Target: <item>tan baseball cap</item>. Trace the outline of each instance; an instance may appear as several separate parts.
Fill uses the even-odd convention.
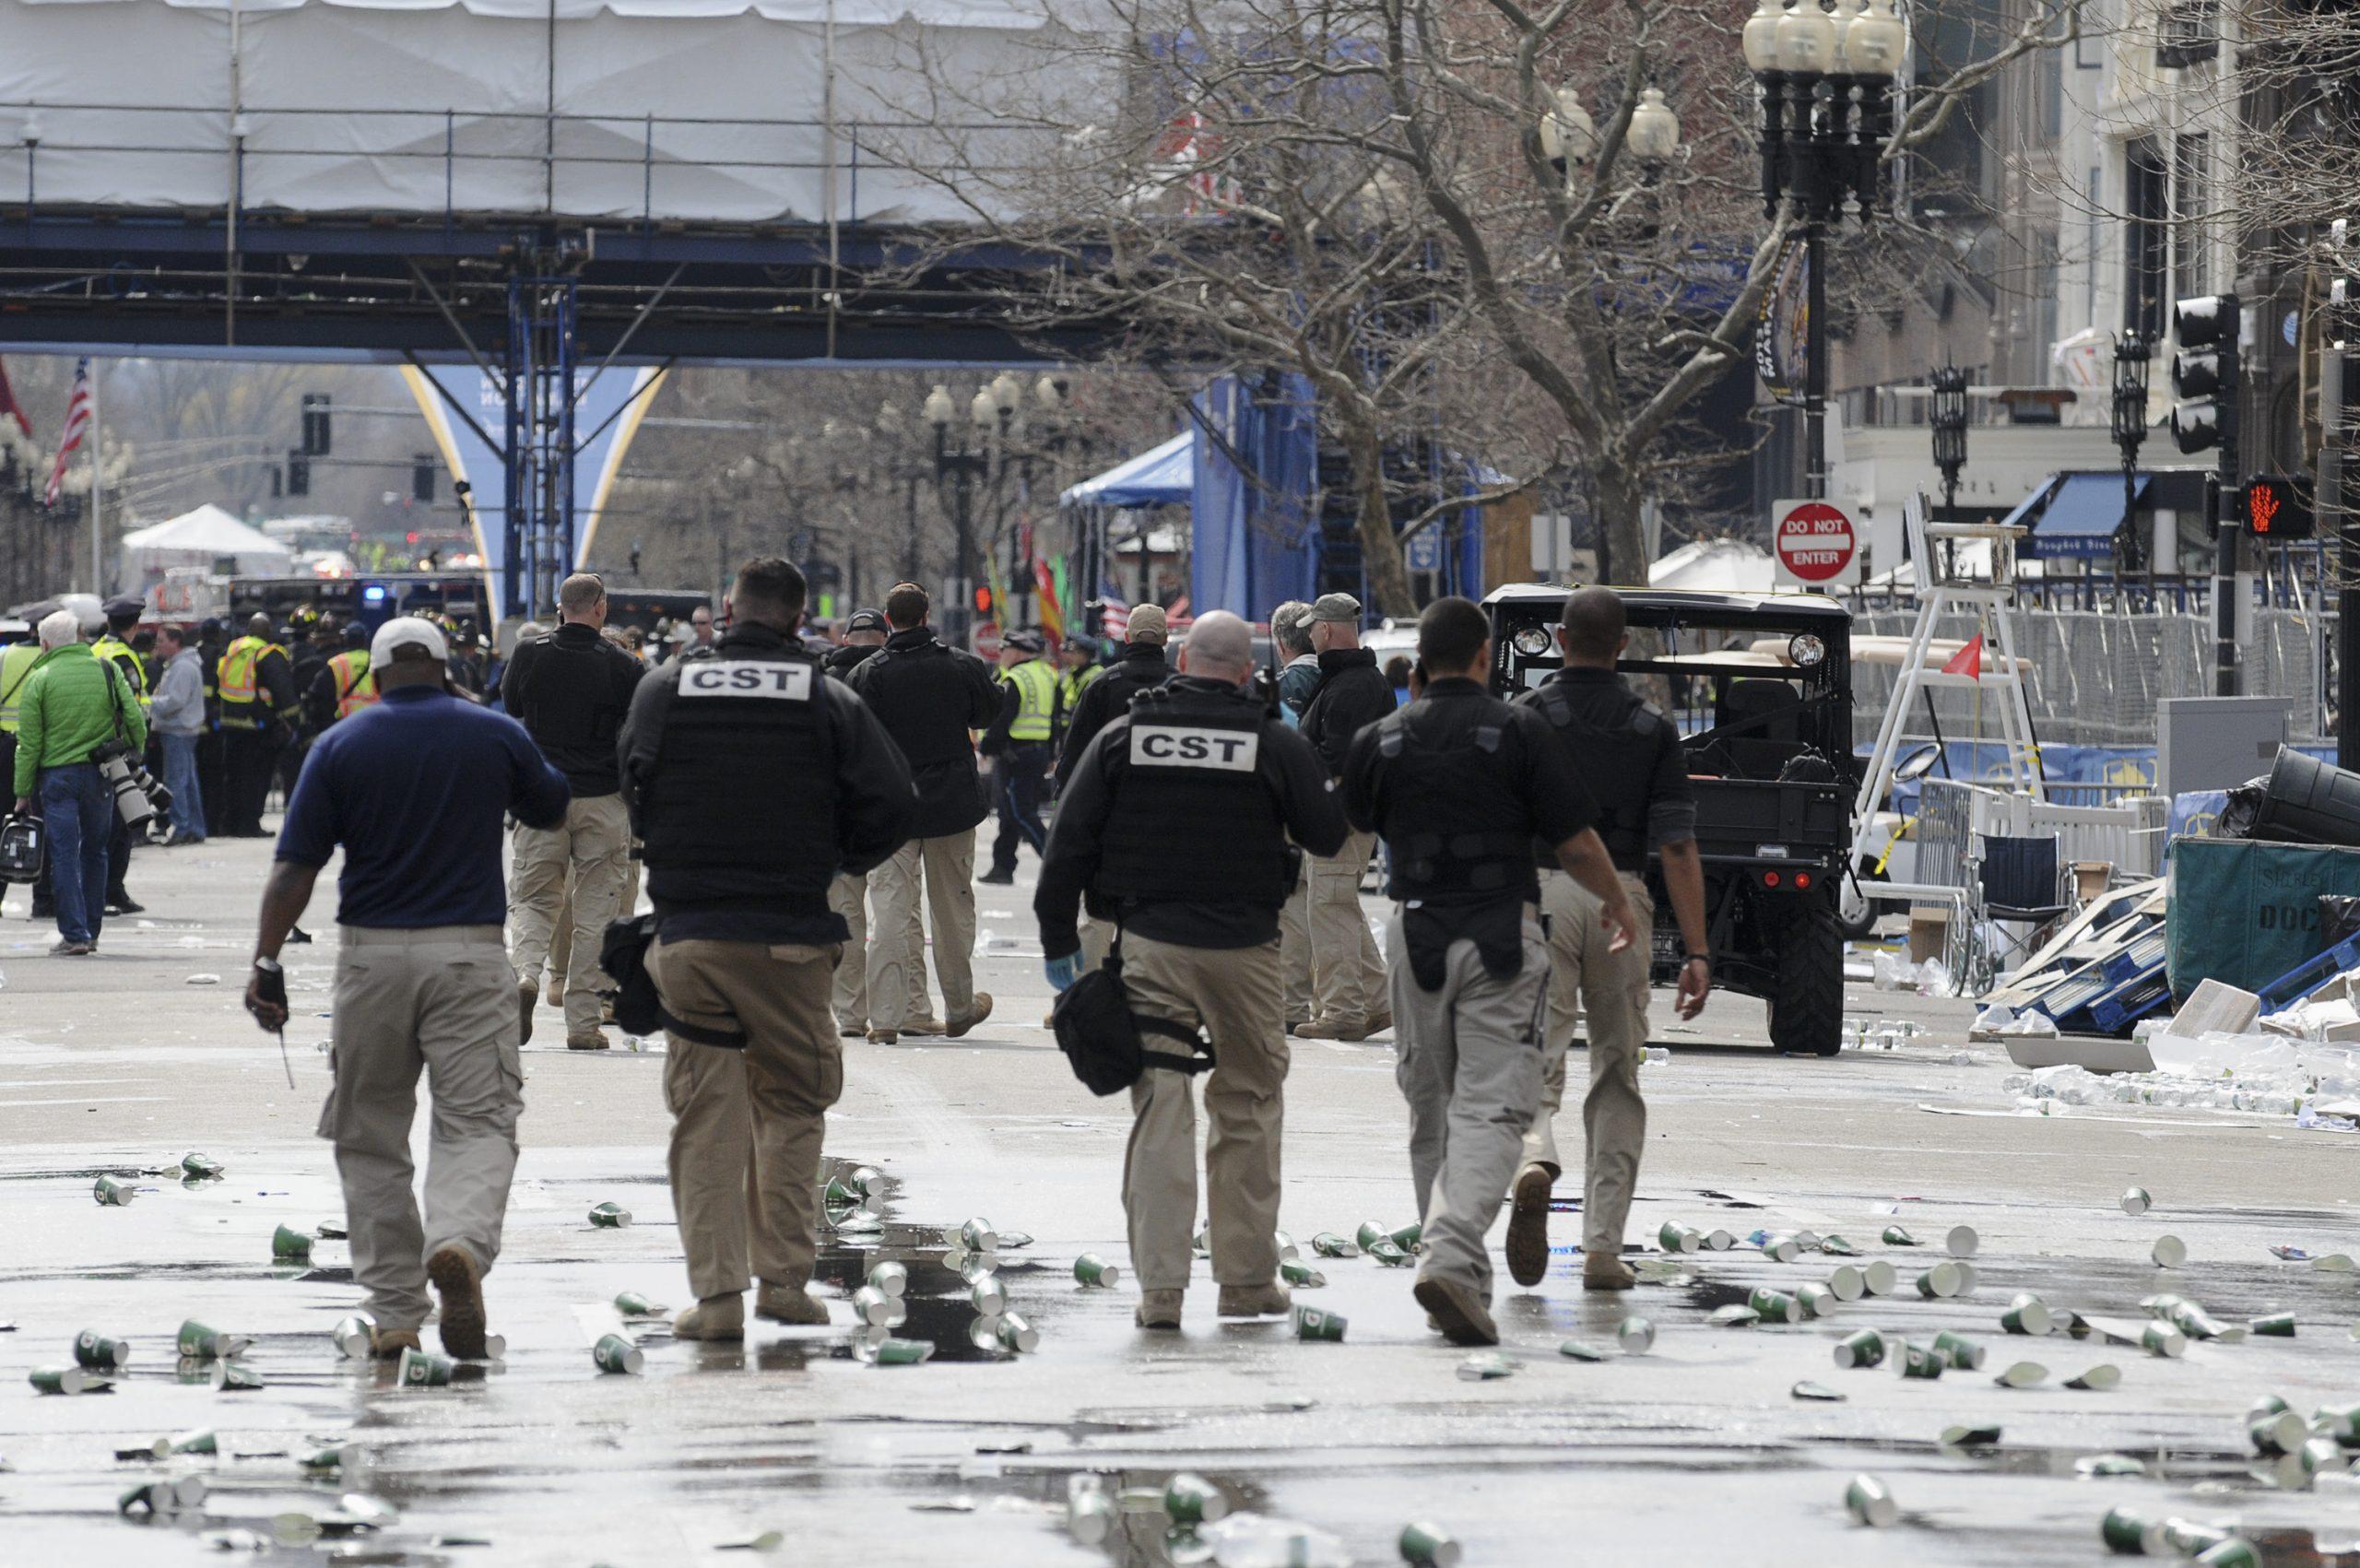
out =
[[[1363,614],[1362,603],[1349,594],[1338,592],[1322,595],[1312,604],[1307,619],[1313,622],[1359,622]]]
[[[1160,606],[1146,604],[1132,607],[1127,621],[1126,635],[1127,641],[1138,643],[1165,643],[1169,638],[1169,627],[1167,614]]]

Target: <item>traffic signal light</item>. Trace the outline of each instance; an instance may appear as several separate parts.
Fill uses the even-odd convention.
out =
[[[2234,441],[2236,396],[2239,379],[2239,314],[2236,296],[2224,294],[2194,297],[2175,301],[2173,313],[2177,349],[2172,359],[2170,376],[2176,401],[2170,419],[2172,432],[2181,453],[2201,453]]]
[[[427,454],[413,454],[412,497],[415,501],[423,504],[431,504],[435,498],[435,468],[433,456]]]
[[[285,492],[288,497],[304,497],[309,495],[310,466],[308,455],[300,449],[289,452],[285,473]]]
[[[330,412],[331,394],[304,394],[301,397],[301,451],[305,456],[324,456],[331,454]]]
[[[2295,540],[2312,537],[2315,532],[2315,513],[2304,488],[2293,477],[2283,476],[2253,476],[2245,485],[2242,520],[2245,531],[2255,538],[2274,541]]]
[[[974,587],[973,595],[974,610],[978,616],[988,617],[992,610],[992,593],[988,586],[978,586]]]

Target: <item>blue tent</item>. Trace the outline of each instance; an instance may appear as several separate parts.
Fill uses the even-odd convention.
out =
[[[1070,506],[1137,507],[1162,504],[1187,504],[1193,497],[1195,478],[1194,431],[1190,430],[1093,477],[1077,483],[1061,493],[1061,503]]]
[[[1198,395],[1195,406],[1203,428],[1196,436],[1190,595],[1194,610],[1228,609],[1253,622],[1266,621],[1278,603],[1316,596],[1317,578],[1316,526],[1306,515],[1306,501],[1316,490],[1317,453],[1316,400],[1306,378],[1293,373],[1281,378],[1275,396],[1260,399],[1238,376],[1221,376]]]

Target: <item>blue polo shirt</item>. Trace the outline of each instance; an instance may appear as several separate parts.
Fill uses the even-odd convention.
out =
[[[276,857],[318,868],[341,846],[340,925],[400,929],[504,924],[507,911],[502,857],[502,823],[508,813],[532,828],[553,828],[562,820],[570,800],[569,785],[514,720],[422,685],[388,690],[378,703],[331,726],[313,745],[300,775],[278,841]]]

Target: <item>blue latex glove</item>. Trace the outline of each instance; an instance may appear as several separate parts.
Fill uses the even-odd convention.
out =
[[[1082,972],[1082,955],[1078,951],[1061,957],[1044,959],[1044,973],[1054,991],[1061,994],[1079,979]]]

